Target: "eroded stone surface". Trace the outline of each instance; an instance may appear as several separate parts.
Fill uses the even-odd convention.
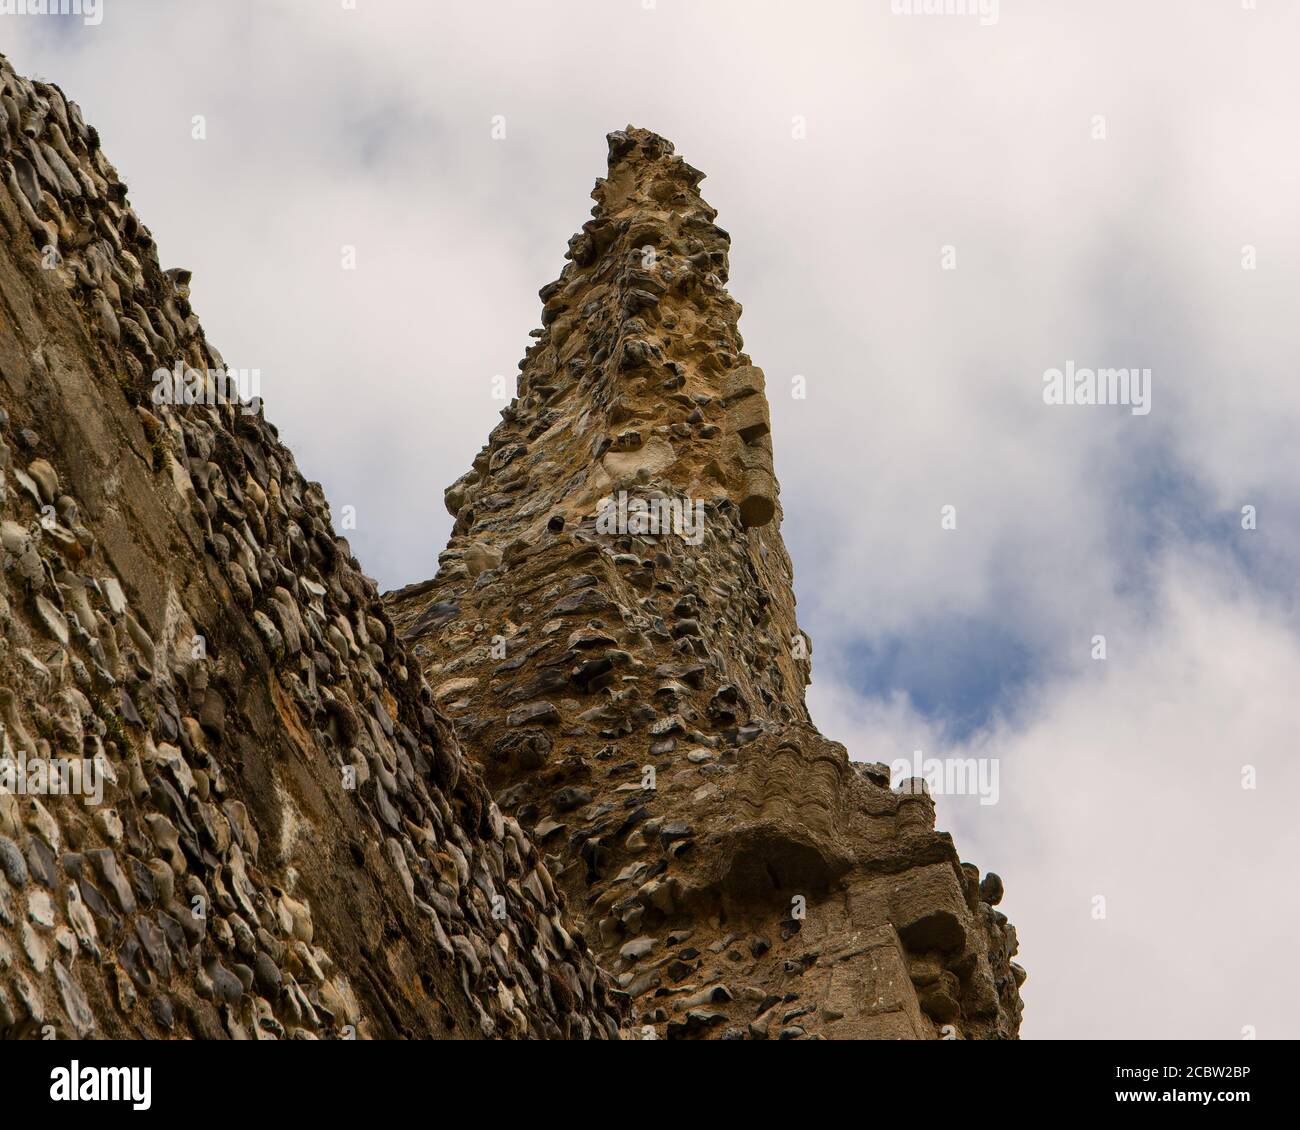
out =
[[[206,398],[224,365],[188,304],[189,271],[160,269],[156,249],[92,129],[56,86],[24,79],[0,57],[0,537],[0,733],[6,758],[102,764],[103,795],[90,805],[80,795],[0,795],[0,1037],[617,1037],[623,1006],[566,912],[557,886],[529,836],[493,802],[391,624],[376,590],[333,529],[321,486],[306,481],[260,412]],[[201,375],[199,403],[157,403],[152,373],[180,364]],[[490,539],[473,565],[481,572],[500,562]]]
[[[542,844],[549,870],[631,1003],[634,1033],[683,1038],[1011,1038],[1021,1018],[1015,930],[996,909],[1002,882],[960,861],[949,837],[936,831],[930,797],[892,793],[884,767],[859,765],[815,730],[804,705],[811,646],[796,624],[790,560],[783,544],[763,374],[742,351],[737,305],[726,293],[728,237],[696,189],[702,177],[655,134],[630,128],[610,135],[609,175],[595,186],[593,216],[572,239],[561,278],[542,289],[542,326],[521,365],[517,395],[470,469],[444,495],[456,524],[435,578],[388,596],[389,607],[499,800]],[[642,500],[665,498],[704,505],[702,529],[663,533],[601,527],[599,506],[619,490]]]

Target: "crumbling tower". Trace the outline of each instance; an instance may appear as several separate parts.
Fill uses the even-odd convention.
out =
[[[1001,882],[960,861],[949,836],[935,831],[931,798],[891,791],[885,766],[856,764],[812,726],[803,697],[810,675],[810,645],[796,623],[790,559],[783,544],[763,374],[742,351],[737,305],[726,292],[728,236],[697,190],[703,176],[654,133],[630,128],[609,135],[609,173],[595,187],[593,216],[570,241],[562,276],[542,289],[542,326],[521,365],[517,394],[468,472],[445,492],[455,525],[435,578],[388,596],[392,617],[421,660],[435,696],[501,804],[530,831],[604,965],[631,1000],[632,1026],[646,1036],[758,1038],[1012,1038],[1018,1032],[1020,1005],[1015,930],[995,907]]]

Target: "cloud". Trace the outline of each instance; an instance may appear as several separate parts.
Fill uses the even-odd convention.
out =
[[[998,757],[999,803],[984,807],[976,797],[937,797],[938,824],[951,830],[964,857],[1002,875],[1008,889],[1001,908],[1017,927],[1026,982],[1024,1036],[1028,1038],[1239,1038],[1249,1025],[1264,1039],[1300,1036],[1292,1005],[1300,990],[1300,974],[1278,959],[1300,924],[1287,862],[1300,846],[1293,802],[1300,787],[1300,766],[1294,757],[1295,713],[1286,693],[1300,678],[1300,649],[1276,608],[1260,602],[1209,564],[1172,555],[1158,564],[1161,607],[1140,632],[1108,638],[1108,657],[1034,692],[1021,717],[953,744],[899,699],[868,704],[838,681],[815,682],[809,702],[824,731],[867,760],[893,761],[921,748],[927,757]],[[1105,898],[1105,919],[1093,918],[1095,897]],[[1257,787],[1242,788],[1250,770]]]
[[[856,758],[889,760],[914,748],[980,751],[1003,758],[1003,801],[991,809],[940,802],[966,857],[1003,874],[1028,969],[1026,1035],[1298,1033],[1282,1011],[1297,986],[1276,957],[1297,916],[1286,901],[1296,822],[1287,807],[1300,562],[1300,391],[1288,360],[1300,354],[1300,230],[1295,7],[1096,2],[1002,2],[999,21],[891,16],[888,4],[573,0],[565,5],[239,2],[211,6],[108,0],[102,25],[5,18],[6,50],[19,68],[58,81],[100,131],[168,265],[194,269],[194,305],[229,364],[261,369],[269,414],[335,508],[356,507],[355,552],[386,588],[431,576],[450,527],[441,491],[466,469],[498,417],[491,379],[513,375],[539,317],[538,288],[555,277],[604,161],[604,132],[631,122],[661,131],[708,176],[703,189],[733,237],[731,281],[749,351],[767,373],[778,472],[803,626],[815,640],[813,714]],[[1152,369],[1153,412],[1044,405],[1042,372],[1069,362]],[[1238,788],[1241,761],[1261,766],[1259,790]],[[1091,895],[1107,895],[1107,920],[1089,918]],[[1089,658],[1095,634],[1108,639],[1106,663]],[[1257,507],[1258,530],[1241,529],[1242,506]],[[807,378],[807,399],[787,395],[795,374]],[[939,528],[946,505],[957,507],[957,529]],[[356,271],[342,270],[343,246],[356,247]],[[506,139],[492,140],[492,116],[505,116]]]

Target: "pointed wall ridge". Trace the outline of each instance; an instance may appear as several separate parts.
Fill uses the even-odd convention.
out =
[[[495,803],[432,702],[432,693],[345,540],[335,534],[321,485],[306,480],[262,412],[234,387],[189,304],[189,271],[161,269],[156,248],[92,128],[58,87],[20,77],[0,55],[0,660],[0,1038],[618,1038],[622,1005],[569,916],[534,843]]]
[[[629,999],[634,1030],[659,1037],[800,1038],[1014,1038],[1021,1016],[1015,930],[997,909],[1002,881],[960,860],[949,836],[936,832],[930,796],[891,790],[887,767],[857,763],[813,727],[804,702],[812,645],[797,626],[790,559],[783,544],[764,375],[743,351],[738,305],[726,291],[729,237],[697,190],[703,177],[655,133],[630,127],[609,134],[609,170],[594,189],[592,217],[570,241],[561,277],[541,289],[542,324],[520,365],[517,393],[470,469],[444,495],[455,526],[434,578],[387,596],[392,618],[423,664],[435,696],[503,807],[529,829],[600,958]]]

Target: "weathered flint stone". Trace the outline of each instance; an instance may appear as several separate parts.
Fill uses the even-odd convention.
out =
[[[609,134],[609,172],[595,187],[593,215],[573,238],[561,277],[541,289],[542,321],[520,365],[518,392],[470,468],[444,496],[456,523],[435,577],[387,597],[388,614],[456,715],[457,731],[503,807],[545,842],[573,918],[630,1001],[630,1030],[663,1038],[852,1039],[1013,1038],[1020,1021],[1015,930],[991,907],[1002,887],[961,862],[949,838],[935,831],[933,798],[892,793],[887,766],[857,766],[811,724],[804,701],[812,648],[796,622],[791,565],[782,539],[771,422],[762,372],[742,350],[738,306],[726,293],[729,237],[697,190],[702,174],[681,160],[663,137],[631,127]]]
[[[0,289],[7,301],[0,347],[0,539],[13,567],[0,572],[0,719],[9,745],[33,757],[80,754],[105,766],[97,808],[80,795],[0,796],[0,1037],[27,1036],[46,1023],[58,1038],[617,1038],[626,1017],[623,998],[592,952],[530,836],[496,807],[346,542],[335,535],[321,487],[305,479],[261,412],[228,397],[223,361],[191,310],[188,270],[162,270],[157,249],[93,131],[56,86],[23,78],[0,56]],[[529,476],[528,441],[520,438],[491,474],[512,477],[500,496],[511,501]],[[205,403],[157,397],[156,368],[192,374]],[[462,571],[486,579],[501,569],[504,546],[487,536]],[[509,762],[537,766],[550,746],[524,737]],[[458,621],[455,600],[425,609],[424,631]],[[468,979],[453,958],[474,954],[479,974]],[[570,694],[569,660],[554,683]]]

